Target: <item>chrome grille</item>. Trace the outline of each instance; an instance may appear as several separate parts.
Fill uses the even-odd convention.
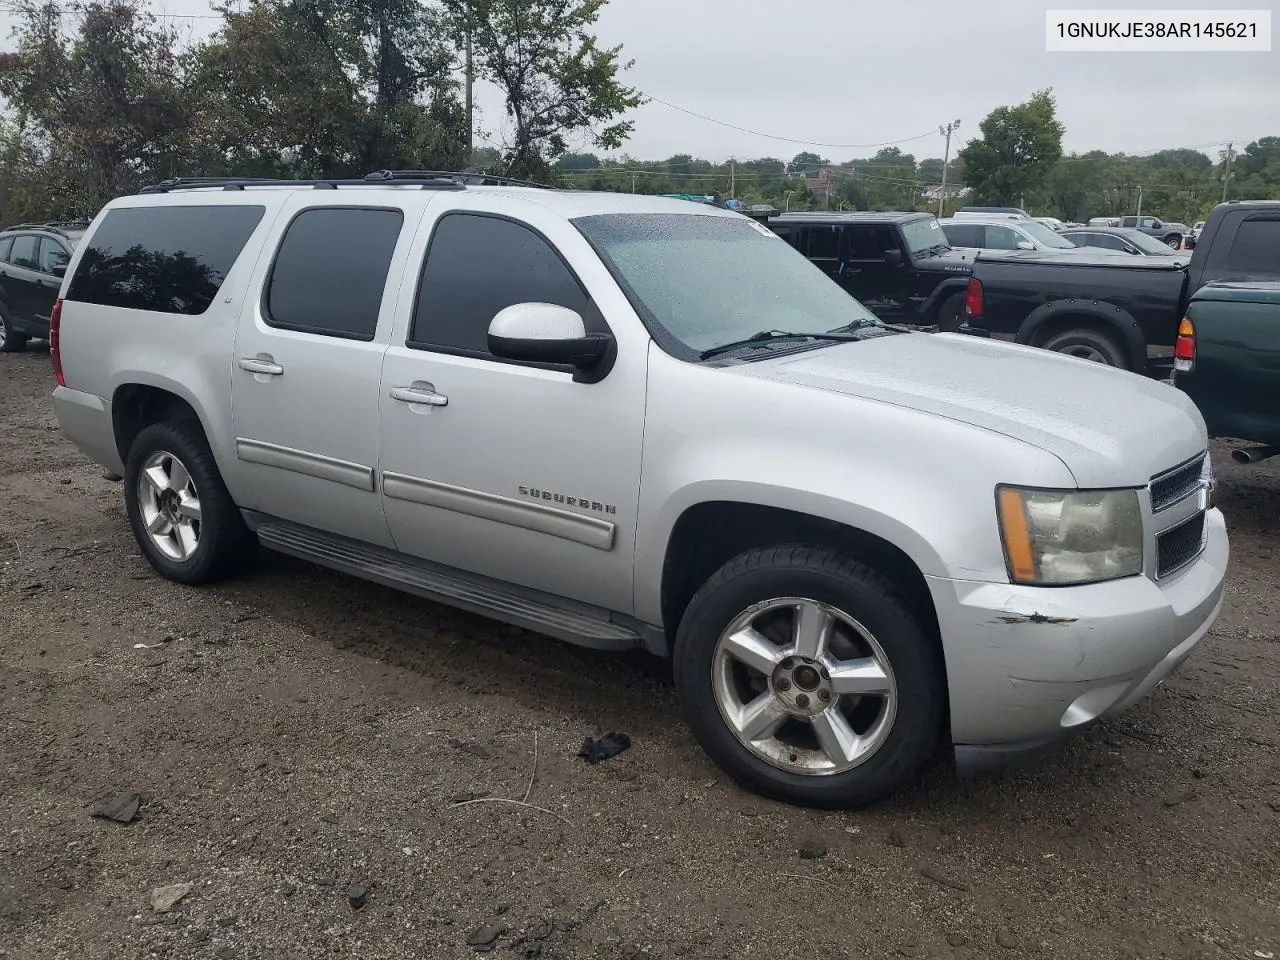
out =
[[[1157,538],[1157,578],[1161,579],[1169,576],[1186,566],[1198,557],[1203,548],[1204,542],[1205,512],[1199,512],[1189,520],[1162,533]]]
[[[1179,502],[1202,487],[1205,458],[1205,453],[1190,461],[1152,478],[1149,487],[1152,512],[1156,514]]]

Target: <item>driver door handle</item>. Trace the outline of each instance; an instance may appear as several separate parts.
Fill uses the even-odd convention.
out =
[[[442,407],[448,405],[448,397],[430,390],[411,387],[395,387],[390,390],[390,397],[395,400],[407,403]]]
[[[238,360],[238,364],[241,369],[251,373],[275,376],[282,375],[284,371],[282,366],[272,361],[253,357],[243,357]]]

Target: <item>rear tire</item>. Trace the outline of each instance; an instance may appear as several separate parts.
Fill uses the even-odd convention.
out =
[[[126,511],[135,537],[149,564],[167,579],[190,585],[209,583],[238,572],[257,544],[225,486],[203,432],[197,422],[181,420],[151,424],[138,434],[129,450],[124,480]]]
[[[0,309],[0,353],[10,353],[21,352],[26,348],[28,337],[13,330],[4,311]]]
[[[959,328],[966,318],[965,313],[965,294],[954,294],[946,299],[939,308],[937,315],[937,324],[939,332],[957,332]]]
[[[893,583],[877,571],[843,553],[816,545],[785,545],[751,550],[727,562],[696,592],[678,627],[674,658],[677,693],[695,737],[709,756],[743,786],[777,800],[816,808],[847,809],[875,803],[918,780],[932,756],[942,731],[945,682],[940,650],[915,617]]]
[[[1181,235],[1174,234],[1165,238],[1165,243],[1173,249],[1177,250],[1181,247],[1183,239]]]
[[[1097,362],[1123,369],[1131,369],[1124,347],[1115,337],[1098,330],[1086,327],[1066,330],[1049,337],[1041,346],[1046,349],[1093,362]]]

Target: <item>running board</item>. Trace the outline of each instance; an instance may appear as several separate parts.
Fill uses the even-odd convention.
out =
[[[510,586],[432,564],[355,541],[272,519],[248,516],[262,544],[271,549],[404,592],[582,646],[605,650],[652,649],[660,634],[637,623],[636,628],[612,620],[604,609],[555,603]]]

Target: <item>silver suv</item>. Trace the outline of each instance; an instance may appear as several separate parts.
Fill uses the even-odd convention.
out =
[[[890,329],[771,231],[738,214],[678,200],[463,183],[459,178],[385,176],[382,180],[308,183],[168,183],[108,204],[77,248],[53,318],[54,402],[63,431],[91,458],[123,477],[126,514],[145,558],[168,579],[198,585],[236,572],[255,543],[573,643],[670,655],[686,717],[707,753],[743,784],[778,799],[824,807],[865,805],[909,785],[944,741],[963,770],[1052,747],[1064,736],[1141,699],[1188,655],[1218,616],[1229,549],[1222,516],[1212,505],[1205,425],[1189,400],[1173,387],[1101,365],[988,339]]]

